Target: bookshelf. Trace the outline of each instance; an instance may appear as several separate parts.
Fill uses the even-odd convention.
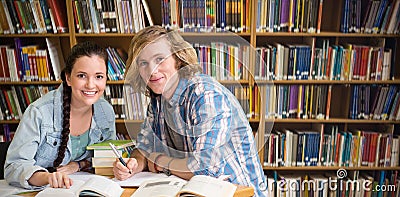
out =
[[[223,84],[229,86],[239,85],[252,87],[259,86],[259,115],[248,119],[254,131],[262,164],[266,156],[265,150],[266,136],[270,131],[288,129],[310,130],[314,129],[318,132],[323,133],[324,129],[333,125],[344,131],[357,129],[364,130],[372,130],[383,133],[390,133],[395,136],[400,135],[400,120],[360,119],[349,119],[349,113],[351,109],[351,102],[353,88],[357,86],[362,87],[395,86],[399,92],[400,85],[400,71],[399,67],[400,57],[400,34],[364,33],[342,33],[342,16],[345,8],[343,6],[348,0],[323,0],[320,29],[320,33],[296,32],[266,32],[259,29],[258,18],[261,18],[258,9],[263,1],[250,0],[250,11],[247,31],[238,32],[233,34],[248,42],[254,49],[268,45],[274,46],[277,42],[285,46],[297,44],[308,45],[310,49],[321,48],[324,40],[329,40],[329,46],[345,46],[349,44],[392,49],[392,63],[391,76],[389,80],[365,80],[353,79],[349,80],[311,79],[292,80],[284,79],[269,80],[252,78],[236,80],[219,80]],[[330,105],[329,112],[329,118],[270,118],[265,104],[271,101],[266,96],[267,86],[286,87],[297,86],[310,87],[331,87]],[[13,34],[0,34],[0,45],[8,45],[13,46],[14,38],[18,38],[27,44],[37,44],[46,49],[45,38],[56,38],[60,40],[63,57],[67,56],[71,47],[76,43],[89,40],[94,41],[105,47],[109,46],[122,49],[127,51],[134,33],[82,33],[75,31],[76,27],[74,15],[74,1],[67,0],[64,12],[66,12],[69,32],[65,33]],[[265,172],[273,171],[277,172],[312,171],[336,171],[341,168],[351,171],[399,171],[400,167],[364,166],[353,167],[344,166],[270,166],[264,165]],[[232,34],[217,32],[200,33],[190,32],[182,32],[183,37],[189,41],[202,37],[211,40],[224,40]],[[48,81],[18,82],[0,81],[0,86],[8,88],[14,86],[59,85],[60,81]],[[142,122],[141,120],[130,120],[116,119],[117,131],[125,133],[129,130],[136,130]],[[152,2],[149,6],[154,24],[163,25],[163,16],[161,3]],[[250,57],[249,73],[255,72],[257,62],[255,53]],[[0,120],[0,125],[9,124],[16,128],[19,120]],[[124,81],[108,81],[108,85],[122,86]],[[363,4],[360,14],[362,21],[368,6]],[[321,1],[310,1],[317,5]],[[391,1],[394,8],[397,1]],[[288,3],[297,1],[284,1]],[[369,1],[363,0],[364,4]]]

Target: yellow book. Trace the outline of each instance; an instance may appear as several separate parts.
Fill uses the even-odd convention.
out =
[[[310,99],[310,103],[309,106],[310,104],[308,118],[311,118],[312,120],[313,116],[313,109],[314,105],[313,107],[314,99],[313,97],[314,93],[314,85],[311,85],[310,96],[309,94]]]
[[[253,100],[253,92],[251,87],[247,87],[249,99],[249,104],[250,118],[253,117],[254,117],[254,112],[253,108],[254,110],[253,105],[254,105]]]
[[[303,89],[303,85],[299,85],[298,88],[299,86],[298,94],[298,98],[297,113],[297,118],[301,118],[301,114],[303,113],[303,110],[301,106],[303,102],[303,95],[302,91]]]
[[[295,14],[293,9],[294,0],[290,0],[289,7],[289,19],[288,28],[288,32],[292,32],[292,28],[294,27],[293,20],[293,14]]]

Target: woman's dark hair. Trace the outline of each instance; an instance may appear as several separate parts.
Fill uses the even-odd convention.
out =
[[[76,61],[81,57],[88,56],[86,57],[98,56],[104,60],[106,65],[108,58],[106,50],[102,47],[92,42],[85,42],[79,43],[72,48],[71,53],[68,57],[65,63],[65,67],[61,73],[61,76],[63,88],[63,115],[62,126],[63,128],[61,136],[62,137],[61,144],[59,147],[57,158],[53,162],[54,171],[60,165],[64,158],[68,140],[69,140],[70,128],[70,114],[71,92],[71,87],[67,83],[66,78],[66,74],[71,74],[73,68]]]

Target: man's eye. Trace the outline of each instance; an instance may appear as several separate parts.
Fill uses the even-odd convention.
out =
[[[141,62],[140,61],[139,66],[144,67],[148,65],[148,63],[146,62]]]
[[[159,57],[157,58],[156,59],[156,63],[158,64],[162,62],[163,60],[164,62],[164,58],[160,57]]]

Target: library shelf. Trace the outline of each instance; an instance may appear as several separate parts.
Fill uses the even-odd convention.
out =
[[[370,167],[366,166],[358,167],[354,167],[334,166],[306,166],[286,167],[272,167],[264,166],[263,169],[266,170],[286,171],[332,171],[342,169],[354,171],[366,171],[385,170],[400,170],[400,167]]]

